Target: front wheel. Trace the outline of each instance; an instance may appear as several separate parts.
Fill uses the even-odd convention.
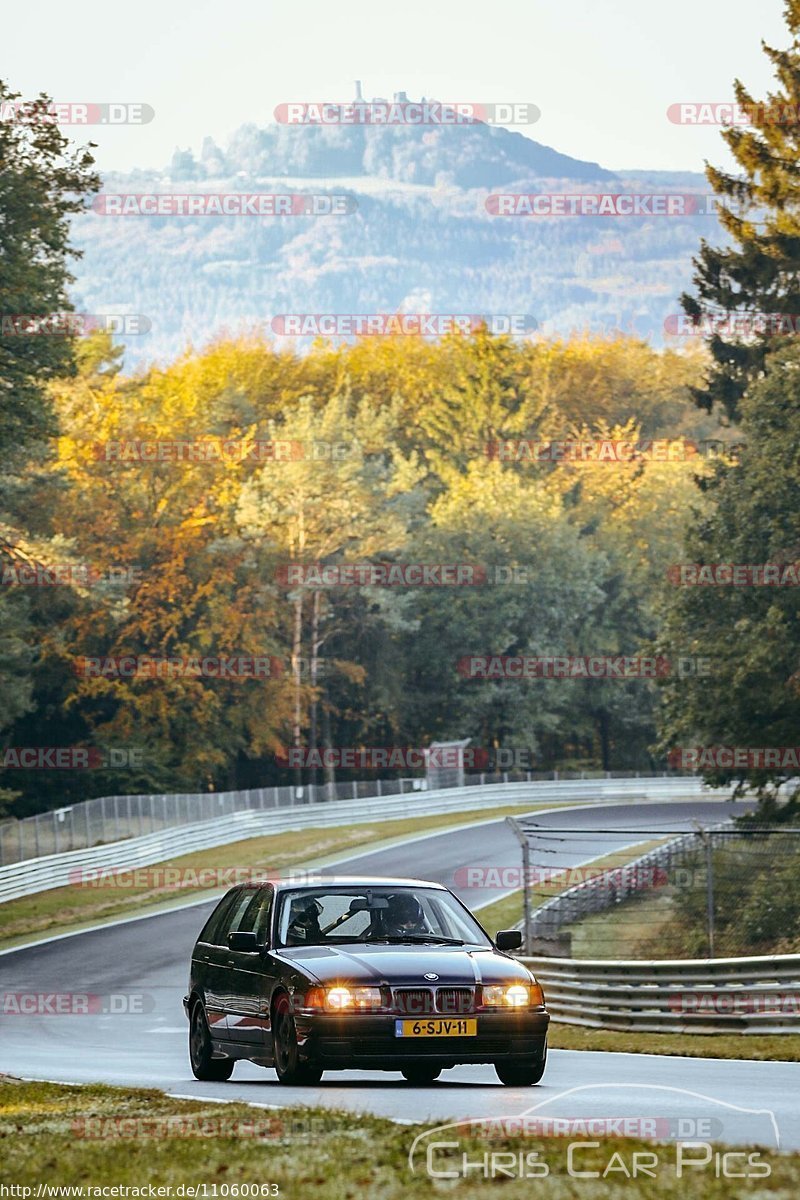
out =
[[[278,1079],[282,1084],[299,1086],[319,1084],[322,1075],[322,1068],[300,1061],[296,1030],[288,996],[284,993],[276,1000],[273,1011],[272,1027],[274,1064]]]
[[[192,1010],[189,1031],[189,1051],[191,1067],[194,1075],[200,1081],[225,1081],[230,1078],[234,1067],[234,1059],[212,1059],[213,1050],[208,1023],[202,1003],[197,1002]]]
[[[531,1086],[539,1083],[544,1073],[547,1059],[547,1047],[545,1043],[540,1060],[521,1062],[495,1062],[495,1070],[500,1082],[507,1086]]]
[[[418,1086],[424,1086],[432,1083],[438,1078],[441,1073],[441,1068],[420,1064],[422,1065],[413,1065],[402,1068],[402,1074],[408,1083]]]

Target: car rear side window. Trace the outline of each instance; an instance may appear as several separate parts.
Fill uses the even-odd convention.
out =
[[[244,889],[240,894],[231,909],[227,911],[220,928],[217,932],[218,943],[224,944],[229,933],[241,930],[250,931],[251,927],[243,924],[246,914],[257,901],[259,894],[251,889]]]
[[[268,940],[273,893],[271,887],[267,887],[256,892],[241,917],[238,925],[232,925],[230,929],[236,929],[240,932],[255,932],[259,944],[265,944]]]
[[[238,910],[243,896],[249,901],[252,893],[245,893],[240,889],[235,889],[223,898],[214,910],[202,931],[198,940],[207,944],[218,945],[224,944],[224,933],[228,929],[227,919],[234,908]]]

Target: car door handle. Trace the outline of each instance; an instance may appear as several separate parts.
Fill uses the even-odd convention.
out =
[[[235,966],[235,960],[231,959],[227,960],[227,964],[230,968]]]
[[[210,960],[210,955],[208,954],[204,954],[201,959],[205,962],[209,962]]]

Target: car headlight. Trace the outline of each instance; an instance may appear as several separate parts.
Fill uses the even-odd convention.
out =
[[[309,1007],[323,1008],[329,1011],[337,1012],[344,1011],[373,1010],[382,1008],[382,996],[380,987],[336,985],[324,989],[315,987],[307,997],[306,1004]]]
[[[516,982],[511,984],[489,985],[484,985],[482,991],[483,1007],[510,1008],[518,1008],[543,1005],[543,995],[541,987],[537,984],[527,985]]]

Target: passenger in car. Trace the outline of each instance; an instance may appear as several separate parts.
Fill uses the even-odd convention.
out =
[[[324,939],[319,920],[322,909],[317,899],[301,899],[294,901],[287,933],[287,944],[319,944]]]

